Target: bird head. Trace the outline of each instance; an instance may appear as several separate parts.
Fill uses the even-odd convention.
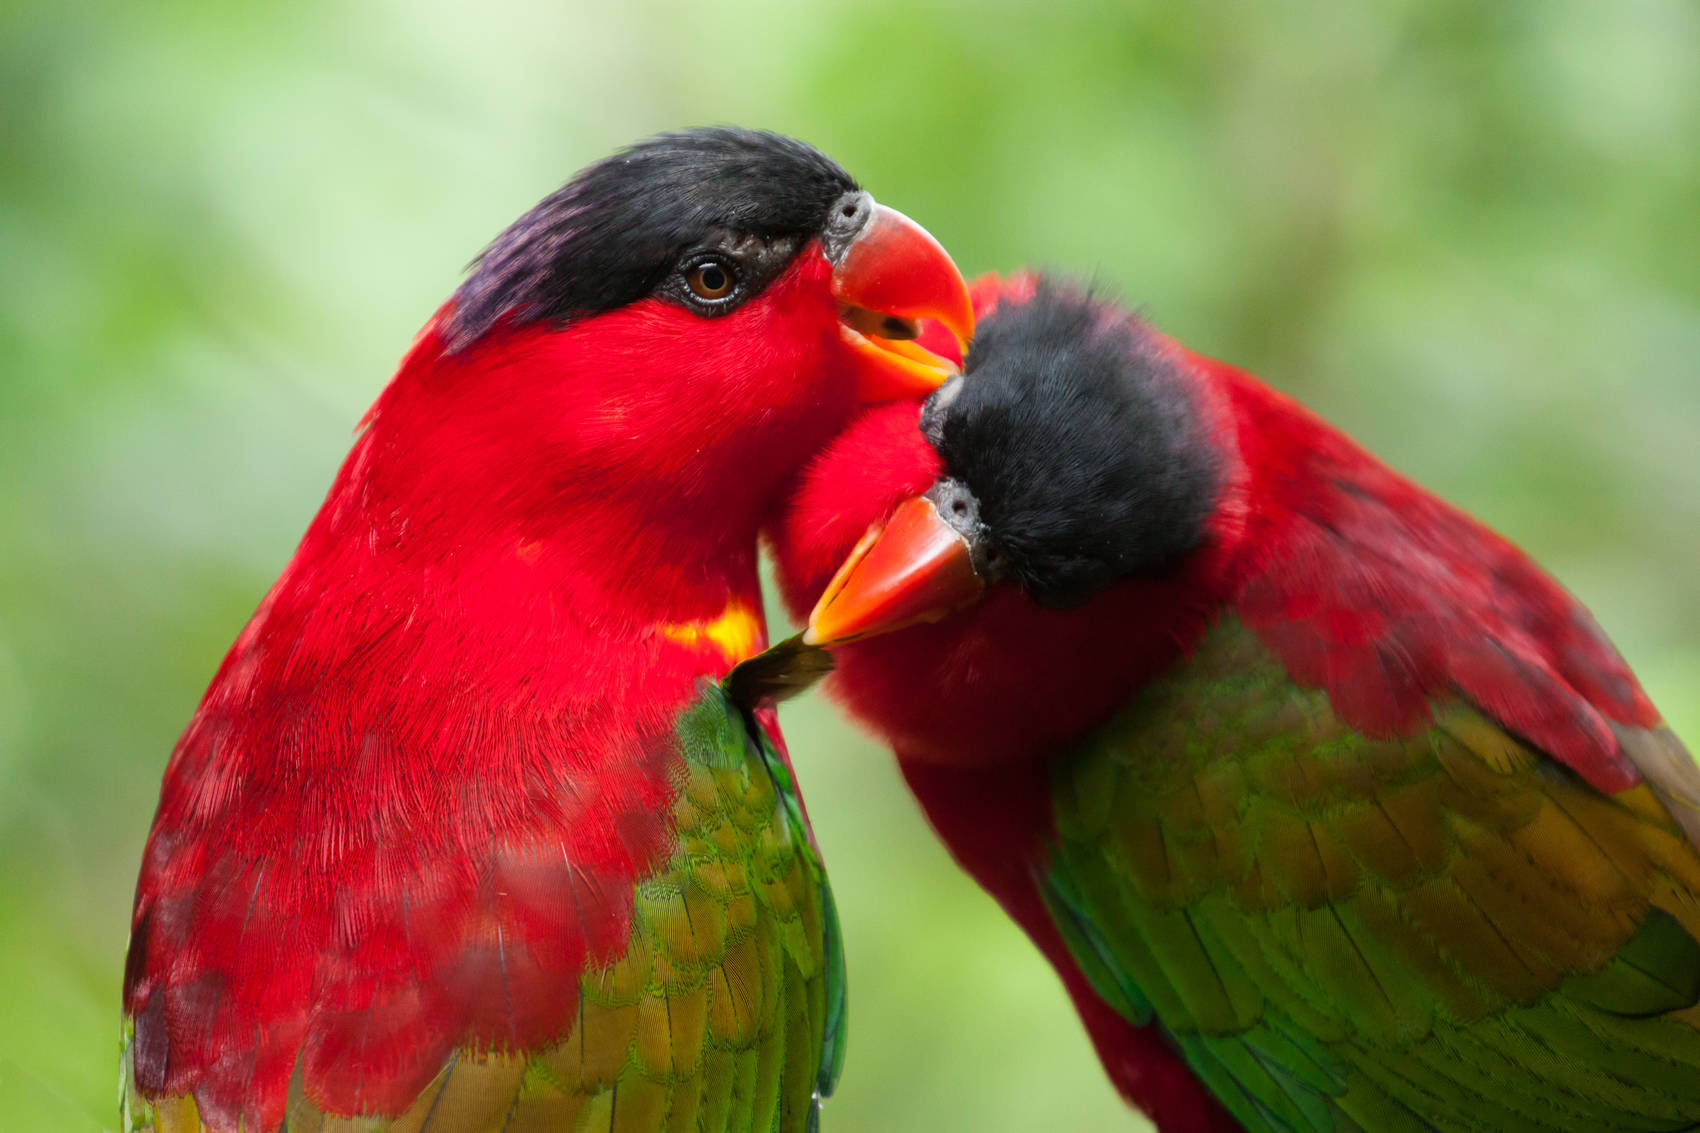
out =
[[[965,285],[945,251],[923,228],[875,200],[832,160],[801,142],[765,132],[713,127],[660,135],[588,167],[521,217],[483,251],[465,282],[427,327],[369,420],[392,423],[390,449],[408,448],[407,475],[440,498],[466,495],[481,509],[547,510],[565,493],[640,497],[647,512],[758,508],[779,481],[845,421],[857,404],[924,393],[957,369],[912,340],[932,320],[965,343],[973,328]]]

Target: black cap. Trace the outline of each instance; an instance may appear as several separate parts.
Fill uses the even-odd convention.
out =
[[[1200,424],[1191,378],[1170,346],[1127,311],[1068,284],[1044,277],[1030,302],[1004,304],[979,326],[963,375],[935,392],[922,414],[922,429],[940,455],[946,475],[933,490],[943,516],[966,523],[977,558],[1048,606],[1076,605],[1122,578],[1164,574],[1202,541],[1220,489],[1220,455]]]
[[[638,143],[586,169],[523,215],[484,250],[455,296],[455,309],[445,332],[453,349],[478,338],[504,315],[561,322],[621,307],[653,292],[688,253],[749,237],[774,245],[763,284],[811,237],[821,232],[838,200],[858,188],[848,174],[827,156],[799,141],[769,132],[715,126],[663,134]]]

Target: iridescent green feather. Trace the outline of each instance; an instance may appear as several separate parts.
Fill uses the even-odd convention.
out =
[[[283,1128],[294,1133],[571,1133],[796,1133],[817,1128],[820,1097],[830,1093],[842,1063],[846,980],[838,921],[822,864],[813,846],[790,775],[760,727],[717,686],[705,682],[700,697],[681,717],[676,733],[681,760],[673,813],[679,841],[670,862],[634,889],[630,939],[619,959],[582,977],[579,1014],[564,1039],[542,1051],[459,1050],[407,1113],[390,1120],[323,1114],[295,1086]],[[128,1021],[121,1088],[124,1129],[133,1133],[196,1133],[203,1128],[192,1098],[144,1099],[131,1087]]]
[[[1437,706],[1437,725],[1411,739],[1371,740],[1342,725],[1321,693],[1301,690],[1251,635],[1230,619],[1214,628],[1193,655],[1058,765],[1053,784],[1057,836],[1044,895],[1071,951],[1100,995],[1136,1023],[1155,1017],[1193,1069],[1250,1131],[1592,1133],[1688,1129],[1700,1115],[1700,855],[1646,786],[1607,799],[1459,702]]]

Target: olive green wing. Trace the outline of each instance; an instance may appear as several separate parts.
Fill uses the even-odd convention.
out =
[[[820,1097],[830,1092],[841,1062],[845,983],[842,948],[830,890],[788,771],[764,728],[717,686],[704,681],[699,698],[677,723],[672,822],[678,836],[670,859],[633,891],[628,939],[616,960],[582,972],[575,1017],[561,1039],[537,1050],[457,1049],[413,1104],[396,1118],[326,1114],[306,1095],[298,1066],[282,1127],[290,1133],[794,1133],[817,1128]],[[194,1133],[208,1127],[191,1096],[147,1100],[131,1086],[132,1028],[126,1027],[122,1097],[125,1130]],[[578,889],[566,886],[561,899],[579,900]],[[511,863],[496,876],[518,876]]]
[[[1580,1131],[1689,1129],[1700,1118],[1700,854],[1647,783],[1607,796],[1459,701],[1435,704],[1433,726],[1406,738],[1370,739],[1340,722],[1323,692],[1302,690],[1256,638],[1230,617],[1211,630],[1192,655],[1058,765],[1054,778],[1055,846],[1039,885],[1074,957],[1101,996],[1134,1022],[1160,1024],[1194,1071],[1250,1131]],[[1655,759],[1689,758],[1669,732],[1622,730],[1623,743]]]

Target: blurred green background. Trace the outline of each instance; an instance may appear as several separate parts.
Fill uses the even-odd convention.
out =
[[[580,165],[641,134],[686,124],[731,121],[795,132],[833,153],[884,200],[922,220],[971,272],[1035,262],[1097,275],[1194,347],[1255,369],[1531,550],[1596,611],[1680,731],[1700,742],[1700,13],[1690,0],[1198,4],[890,0],[882,4],[305,1],[273,6],[13,0],[0,9],[0,854],[0,1129],[94,1130],[115,1125],[118,979],[135,867],[168,750],[217,663],[315,510],[362,410],[480,244]],[[1142,1128],[1113,1098],[1050,972],[931,841],[884,753],[842,727],[818,698],[787,711],[788,730],[843,910],[852,968],[852,1050],[829,1131]]]

